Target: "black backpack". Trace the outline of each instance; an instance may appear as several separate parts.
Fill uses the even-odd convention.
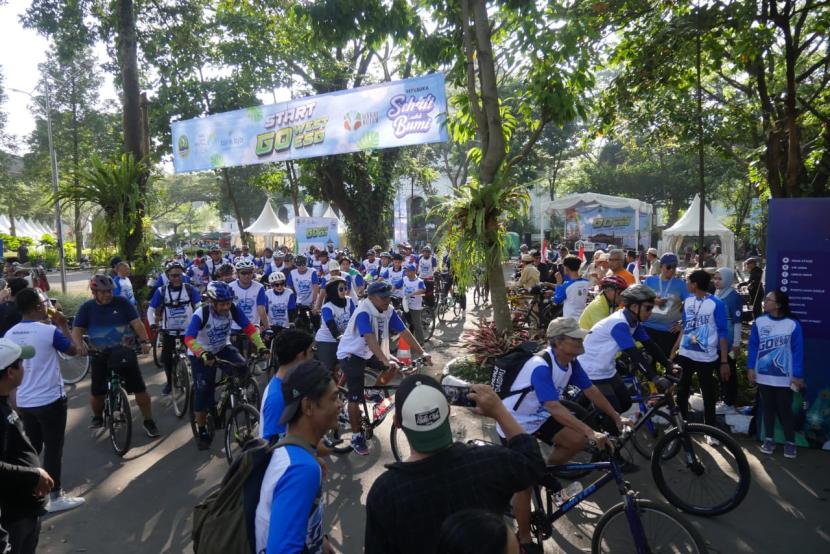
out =
[[[525,363],[538,352],[541,347],[537,342],[529,341],[521,344],[495,360],[491,374],[490,385],[502,400],[515,395],[521,395],[512,409],[516,410],[529,392],[534,389],[531,385],[519,390],[511,390],[514,382]],[[552,361],[547,351],[540,355],[550,367]]]
[[[275,444],[260,439],[250,442],[228,470],[219,488],[194,508],[192,537],[195,554],[254,553],[256,544],[255,529],[255,515],[260,496],[260,490],[265,473],[275,449],[288,445],[297,445],[314,455],[309,445],[295,437],[288,435]]]

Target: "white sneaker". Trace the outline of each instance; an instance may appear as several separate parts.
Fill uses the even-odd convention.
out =
[[[67,496],[62,493],[56,497],[51,497],[46,509],[50,513],[52,513],[69,510],[73,509],[85,503],[84,498]]]
[[[735,407],[727,404],[722,401],[718,401],[716,405],[716,414],[720,415],[733,414],[738,413]]]
[[[707,445],[712,446],[718,446],[721,444],[720,441],[713,437],[706,434],[705,439]]]

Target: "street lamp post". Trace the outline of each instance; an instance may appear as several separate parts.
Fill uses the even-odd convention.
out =
[[[45,104],[47,124],[47,129],[48,147],[50,152],[52,188],[55,195],[55,214],[57,239],[60,261],[60,266],[61,288],[63,294],[67,293],[66,282],[66,272],[65,257],[61,216],[61,207],[59,198],[57,197],[58,189],[58,172],[56,152],[53,140],[51,116],[50,89],[48,79],[44,79],[46,98]],[[33,100],[37,101],[32,94],[18,89],[10,88],[10,90],[28,95]]]

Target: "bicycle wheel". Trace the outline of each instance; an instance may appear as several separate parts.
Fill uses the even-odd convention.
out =
[[[582,421],[587,422],[589,426],[594,427],[588,420],[591,413],[587,409],[575,402],[560,399],[560,403],[570,411],[573,416]],[[591,473],[592,470],[561,470],[557,469],[550,471],[556,476],[568,480],[577,480]],[[590,453],[583,450],[574,455],[568,462],[575,464],[585,464],[593,462],[599,455]]]
[[[439,321],[443,324],[444,323],[446,314],[448,310],[447,299],[443,298],[438,302],[437,309],[437,317]]]
[[[541,486],[536,486],[532,487],[531,500],[530,529],[534,542],[544,551],[544,541],[552,536],[553,530],[553,526],[552,522],[548,517]],[[547,492],[544,496],[548,496]]]
[[[121,387],[109,393],[109,411],[107,423],[112,446],[116,454],[123,457],[129,449],[131,440],[132,430],[132,416],[129,401],[126,391]]]
[[[643,422],[636,431],[632,432],[631,439],[633,444],[638,453],[647,459],[651,459],[654,448],[657,443],[673,424],[673,420],[670,414],[664,410],[657,410],[648,420]]]
[[[461,313],[461,304],[460,299],[456,298],[455,298],[453,302],[453,315],[456,319]]]
[[[161,332],[157,332],[156,336],[151,342],[153,359],[154,363],[157,367],[161,368],[163,364],[162,365],[161,355],[163,335]]]
[[[244,398],[247,403],[256,407],[261,406],[261,397],[259,385],[253,377],[248,377],[242,384],[242,389],[244,393]]]
[[[88,373],[90,366],[90,360],[88,356],[71,356],[58,352],[60,371],[65,384],[75,384],[81,381]]]
[[[481,299],[482,301],[480,287],[477,282],[476,284],[473,293],[473,302],[475,307],[477,308],[481,302]]]
[[[185,358],[179,358],[177,363],[172,372],[171,377],[171,391],[170,396],[175,414],[177,418],[181,418],[187,413],[190,396],[191,385],[188,364]]]
[[[649,552],[663,552],[679,554],[707,553],[706,544],[699,532],[686,520],[666,507],[646,499],[634,499],[646,542],[645,550]],[[624,504],[620,502],[604,514],[596,525],[592,540],[591,550],[593,554],[618,552],[623,553],[638,552],[638,546],[632,534]]]
[[[342,402],[343,408],[338,416],[337,421],[334,427],[325,434],[324,440],[327,447],[337,454],[345,454],[352,451],[351,444],[351,431],[348,413],[347,390],[345,387],[338,387],[339,394]]]
[[[683,511],[703,516],[713,516],[729,512],[742,502],[748,491],[751,477],[748,461],[739,444],[728,434],[714,427],[702,424],[688,423],[683,432],[676,428],[670,430],[656,443],[651,460],[651,471],[659,490],[670,503]],[[720,444],[709,444],[713,438]]]
[[[435,318],[433,308],[428,306],[425,306],[422,311],[421,316],[421,323],[423,328],[423,332],[424,340],[427,341],[433,336],[435,328]]]
[[[228,464],[232,464],[235,458],[243,449],[247,442],[259,437],[259,430],[260,414],[254,407],[244,403],[236,406],[231,410],[225,425],[225,453]]]
[[[411,448],[407,439],[402,429],[393,424],[391,427],[390,442],[393,455],[395,461],[400,462],[406,460],[411,454]]]

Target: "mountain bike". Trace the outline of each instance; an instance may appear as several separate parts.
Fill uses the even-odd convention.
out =
[[[604,486],[614,481],[623,501],[606,511],[597,523],[592,536],[591,553],[618,552],[645,554],[660,551],[683,553],[707,553],[705,541],[694,527],[677,513],[662,505],[646,499],[641,499],[626,480],[616,460],[616,454],[620,446],[617,437],[608,437],[609,449],[598,450],[595,443],[589,445],[588,449],[597,455],[600,460],[586,464],[569,464],[549,466],[541,483],[534,486],[532,492],[531,531],[535,540],[540,546],[553,535],[553,523]],[[555,502],[555,494],[560,487],[554,475],[561,471],[586,471],[605,471],[602,476],[559,506]]]
[[[361,414],[361,432],[367,441],[371,440],[374,435],[374,429],[384,421],[385,417],[394,411],[394,393],[397,388],[398,384],[387,384],[383,385],[376,383],[381,372],[367,367],[364,372],[364,396],[360,404]],[[348,393],[345,376],[338,368],[336,378],[337,385],[343,404],[343,408],[337,419],[337,425],[324,436],[325,444],[337,454],[345,454],[352,451],[351,442],[352,433],[348,411]],[[410,365],[400,367],[399,371],[404,376],[418,373],[426,364],[425,358],[415,358]],[[392,449],[396,459],[400,451],[394,425],[393,424],[391,440]]]
[[[230,466],[248,441],[259,437],[260,414],[256,406],[259,406],[260,396],[259,387],[254,379],[249,375],[247,362],[240,364],[216,357],[217,368],[222,376],[216,383],[223,390],[216,405],[207,415],[206,427],[212,439],[217,429],[225,428],[225,457]],[[194,413],[191,402],[191,428],[194,438],[198,442],[198,432]],[[194,391],[191,386],[191,395]]]
[[[474,277],[474,285],[473,298],[474,306],[485,305],[489,299],[489,286],[486,280],[486,278],[479,273],[476,273]]]
[[[192,379],[187,347],[184,343],[185,330],[159,330],[159,336],[167,335],[175,337],[176,343],[176,348],[173,354],[174,358],[171,374],[171,384],[170,397],[174,413],[177,418],[182,418],[188,411],[189,404],[191,399],[191,385]]]
[[[126,391],[124,378],[108,364],[107,390],[104,400],[103,418],[105,427],[108,431],[112,447],[117,455],[122,457],[129,451],[132,435],[132,414],[129,399]],[[102,355],[110,355],[110,352],[104,352],[96,350],[89,350],[89,358],[97,358]]]

